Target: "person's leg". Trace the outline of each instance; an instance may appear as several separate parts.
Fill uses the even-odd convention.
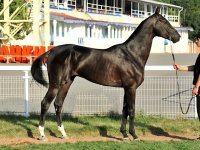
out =
[[[199,120],[200,120],[200,88],[198,94],[196,97],[196,107],[198,108],[196,108]]]
[[[199,87],[198,95],[196,97],[196,107],[198,108],[196,108],[199,120],[200,122],[200,89]],[[200,140],[200,134],[199,137],[196,139]]]

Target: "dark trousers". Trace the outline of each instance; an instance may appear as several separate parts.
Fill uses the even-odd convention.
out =
[[[197,112],[199,120],[200,120],[200,90],[199,88],[199,93],[196,97],[196,102]]]

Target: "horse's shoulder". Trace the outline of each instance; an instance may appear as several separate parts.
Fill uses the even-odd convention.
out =
[[[124,45],[116,45],[115,49],[113,50],[113,54],[114,53],[119,57],[125,59],[129,58],[130,57],[128,51],[127,52],[127,47]]]

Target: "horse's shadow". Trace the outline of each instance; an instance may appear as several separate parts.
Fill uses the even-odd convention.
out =
[[[21,116],[17,117],[13,115],[13,116],[2,115],[1,117],[0,115],[0,120],[3,120],[12,124],[15,125],[19,126],[25,129],[27,133],[27,136],[30,138],[34,138],[32,128],[31,126],[36,127],[37,127],[37,124],[33,121],[28,118]],[[35,119],[35,117],[31,118],[34,119]]]
[[[191,139],[186,137],[174,135],[170,134],[163,129],[159,127],[156,127],[151,125],[147,125],[143,123],[139,122],[136,122],[136,127],[138,127],[147,128],[150,132],[153,135],[158,136],[162,137],[161,136],[170,138],[176,140],[193,140],[195,139]],[[119,138],[108,134],[108,127],[104,126],[99,126],[96,128],[98,128],[100,136],[109,138],[122,141],[123,139],[124,138]]]
[[[100,126],[96,127],[98,128],[100,136],[108,138],[122,141],[124,139],[120,138],[110,135],[108,135],[108,130],[106,126]]]
[[[167,137],[175,140],[194,140],[186,137],[174,135],[167,133],[169,132],[163,131],[165,130],[159,127],[156,127],[151,125],[147,125],[143,123],[139,122],[138,123],[137,121],[136,126],[146,128],[149,130],[152,135],[159,136]]]

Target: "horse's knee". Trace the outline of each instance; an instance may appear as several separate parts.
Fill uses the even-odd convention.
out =
[[[50,102],[48,102],[48,101],[44,99],[41,103],[41,109],[44,110],[48,110],[49,106],[50,106]]]
[[[135,118],[135,114],[134,110],[129,110],[128,114],[129,112],[129,119],[134,119]]]
[[[123,109],[122,113],[123,117],[127,118],[128,115],[128,111],[125,109]]]

